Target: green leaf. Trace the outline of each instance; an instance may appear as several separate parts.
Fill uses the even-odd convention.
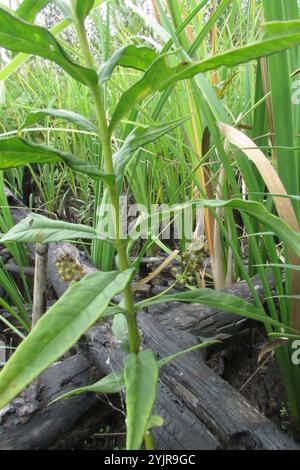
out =
[[[300,334],[291,334],[281,333],[271,332],[273,333],[268,333],[268,336],[271,338],[280,338],[294,339],[300,339]]]
[[[120,372],[115,372],[107,376],[94,384],[90,386],[75,389],[59,397],[49,404],[51,404],[62,399],[67,398],[84,393],[90,392],[97,393],[117,393],[123,390],[125,387],[124,371],[118,371]],[[190,352],[197,350],[203,349],[212,345],[217,344],[222,342],[218,340],[210,340],[203,343],[199,344],[187,349],[173,354],[162,359],[157,362],[157,365],[159,369],[174,360]],[[157,427],[162,426],[163,422],[162,418],[158,416],[152,416],[148,422],[147,426],[147,430]]]
[[[197,289],[172,295],[164,295],[152,300],[150,299],[136,305],[138,309],[141,305],[144,308],[154,305],[170,302],[178,302],[199,304],[214,308],[220,309],[230,313],[232,313],[257,321],[262,322],[266,324],[275,326],[280,328],[285,326],[278,321],[272,319],[265,314],[264,310],[259,309],[254,305],[237,296],[220,291],[213,290],[213,289],[204,288],[202,289]],[[176,355],[167,360],[167,362],[176,358]]]
[[[136,150],[149,143],[153,142],[157,140],[167,133],[180,126],[189,119],[189,117],[185,117],[170,122],[168,123],[164,123],[147,127],[148,128],[137,128],[132,131],[126,139],[123,145],[119,151],[114,154],[113,159],[115,172],[118,180],[122,180],[125,168],[127,164],[131,157],[131,154]]]
[[[33,163],[40,164],[63,162],[68,166],[74,170],[88,175],[97,180],[104,180],[108,185],[114,181],[114,175],[110,174],[104,174],[99,170],[97,165],[85,162],[74,156],[55,149],[52,149],[44,145],[37,145],[18,137],[14,137],[12,138],[0,139],[0,170],[18,167]]]
[[[144,435],[146,431],[149,420],[150,419],[156,396],[158,377],[158,366],[153,351],[148,349],[137,354],[133,353],[124,358],[124,374],[126,390],[127,427],[126,450],[139,450],[142,444]]]
[[[271,94],[270,100],[271,108],[269,111],[272,121],[272,130],[275,134],[276,150],[276,169],[281,180],[288,194],[300,194],[299,161],[299,152],[291,149],[299,144],[296,136],[299,119],[299,111],[297,106],[293,103],[293,91],[291,85],[291,76],[298,64],[298,52],[296,48],[290,52],[290,58],[287,53],[277,54],[269,58],[267,63],[268,77],[268,88]],[[275,2],[274,8],[269,9],[268,4],[270,2],[262,1],[263,9],[263,13],[268,20],[278,18],[284,15],[284,2]],[[278,34],[282,34],[284,30],[275,22],[266,26],[266,30],[271,38]],[[292,200],[298,221],[300,217],[300,204]],[[295,28],[292,21],[286,24],[290,32],[297,32],[298,28]],[[291,59],[294,54],[296,60],[293,67]],[[282,71],[278,75],[278,70]]]
[[[88,15],[94,6],[95,0],[74,0],[74,6],[77,19],[82,23],[83,23],[85,19]]]
[[[268,264],[258,265],[254,265],[257,266],[263,266],[267,268],[274,268],[272,267],[278,268],[292,270],[296,271],[300,271],[300,266],[298,265],[289,264],[281,263],[266,263]]]
[[[0,70],[0,82],[6,80],[19,68],[30,58],[31,54],[19,53],[11,62]],[[64,19],[58,23],[50,30],[53,35],[57,36],[68,27],[69,27],[72,21],[68,19]],[[104,0],[96,0],[95,3],[94,8],[98,7]]]
[[[129,340],[128,329],[127,321],[125,315],[121,314],[118,314],[114,316],[112,326],[112,330],[113,334],[117,341],[121,344],[123,349],[129,352],[130,348]]]
[[[173,65],[175,57],[174,53],[161,55],[147,70],[143,77],[123,94],[113,114],[110,125],[110,131],[112,132],[118,122],[135,106],[141,103],[146,97],[173,85],[178,81],[191,78],[198,74],[217,69],[222,66],[233,67],[257,58],[269,55],[295,46],[300,43],[300,21],[290,21],[288,22],[280,22],[265,24],[263,28],[264,35],[262,39],[242,47],[233,49],[200,62],[184,61],[177,61],[177,64]]]
[[[39,146],[23,139],[17,137],[0,139],[0,169],[2,170],[26,165],[28,163],[54,163],[60,161],[60,156],[50,148]]]
[[[63,153],[63,152],[54,151],[58,153],[62,161],[68,166],[75,171],[85,174],[96,180],[100,180],[105,181],[108,185],[113,183],[115,179],[115,174],[106,174],[101,171],[96,164],[92,164],[85,162],[78,158],[70,154]]]
[[[24,0],[21,4],[17,9],[15,13],[18,17],[22,19],[31,23],[34,22],[35,19],[38,14],[51,0]]]
[[[288,42],[287,37],[290,35],[299,35],[299,30],[300,20],[290,20],[288,21],[268,21],[262,25],[263,32],[263,36],[270,40],[274,39],[275,40],[281,37],[286,40],[286,45]],[[288,45],[288,49],[293,46]],[[285,47],[283,50],[287,48]]]
[[[113,394],[121,392],[125,387],[123,372],[117,372],[108,375],[103,378],[99,381],[92,385],[75,389],[65,394],[60,396],[51,402],[50,401],[49,406],[58,401],[75,396],[86,393]]]
[[[38,214],[31,214],[10,229],[1,239],[1,243],[4,243],[13,241],[29,243],[56,243],[64,240],[83,239],[103,239],[107,240],[107,238],[99,234],[96,229],[85,225],[69,223],[64,221],[53,220]]]
[[[232,199],[227,201],[215,200],[204,200],[191,201],[187,203],[175,206],[168,210],[159,212],[162,221],[170,218],[171,213],[176,217],[181,217],[184,211],[199,207],[209,208],[213,209],[225,207],[235,209],[246,212],[263,224],[268,227],[283,241],[287,244],[287,246],[300,258],[300,234],[291,229],[283,220],[269,212],[261,203],[255,201],[239,199]],[[159,213],[153,214],[142,214],[138,219],[131,233],[129,234],[131,238],[136,238],[140,232],[148,229],[153,219]]]
[[[158,55],[155,50],[147,47],[141,46],[127,45],[117,50],[109,60],[101,66],[98,74],[100,83],[102,84],[106,81],[110,79],[115,67],[119,65],[123,67],[133,68],[139,70],[144,71],[157,59]]]
[[[112,305],[114,306],[109,306],[105,311],[102,316],[104,318],[112,317],[115,315],[121,314],[119,313],[125,314],[125,310],[123,309],[118,305]]]
[[[37,109],[39,110],[32,111],[28,114],[27,118],[24,123],[21,127],[21,129],[31,126],[46,117],[49,116],[60,119],[66,120],[77,126],[77,127],[90,132],[94,132],[98,133],[98,128],[94,125],[85,117],[77,113],[71,111],[60,109]]]
[[[33,380],[50,365],[59,358],[75,344],[83,333],[89,329],[104,313],[111,299],[123,290],[130,280],[134,271],[130,269],[122,273],[114,272],[96,272],[89,275],[70,287],[62,297],[48,311],[39,321],[33,330],[21,344],[0,373],[0,410],[12,400]]]
[[[219,340],[212,339],[204,342],[191,347],[168,356],[158,361],[158,364],[159,368],[160,368],[177,359],[178,358],[183,356],[191,352],[198,350],[204,349],[211,346],[216,344],[220,344],[222,342]]]
[[[81,66],[77,64],[69,57],[55,37],[46,29],[40,26],[30,24],[22,20],[0,7],[0,46],[6,49],[16,52],[20,52],[39,56],[54,62],[61,66],[68,74],[78,81],[88,86],[95,86],[98,82],[98,77],[96,71]]]
[[[162,427],[164,422],[163,418],[162,417],[157,415],[152,415],[154,416],[151,416],[149,421],[147,425],[147,431],[151,431],[153,428]]]

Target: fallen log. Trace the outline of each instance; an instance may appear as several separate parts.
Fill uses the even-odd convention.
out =
[[[196,450],[207,449],[279,450],[290,449],[300,449],[295,442],[278,429],[276,425],[251,406],[243,396],[236,391],[233,387],[218,376],[206,365],[201,352],[194,352],[180,358],[161,369],[160,376],[160,382],[155,413],[161,413],[165,421],[164,426],[155,431],[157,447],[161,449],[192,449]],[[80,343],[80,350],[85,353],[102,374],[106,374],[121,368],[123,354],[110,332],[110,326],[108,322],[97,324],[88,332],[84,335]],[[197,342],[194,336],[168,327],[163,327],[149,314],[139,314],[139,325],[143,334],[144,346],[153,348],[159,359],[191,346]]]
[[[95,372],[93,374],[90,362],[83,355],[76,355],[63,360],[46,370],[40,377],[37,384],[32,385],[18,398],[0,412],[0,450],[7,450],[68,449],[73,447],[80,441],[90,436],[111,420],[113,415],[113,410],[105,402],[101,401],[94,395],[82,395],[70,400],[59,401],[49,407],[49,402],[63,393],[75,388],[87,385],[99,377]]]
[[[158,448],[171,450],[190,449],[300,449],[296,444],[270,421],[257,411],[237,392],[226,382],[214,373],[205,363],[201,354],[194,352],[188,356],[180,359],[162,369],[155,412],[163,416],[165,421],[164,426],[154,431]],[[161,323],[157,322],[151,314],[140,315],[139,325],[143,332],[145,346],[154,348],[159,358],[195,344],[196,338],[182,330],[187,330],[195,335],[208,336],[222,335],[226,336],[235,334],[247,326],[248,321],[218,310],[193,305],[171,304],[153,311]],[[86,354],[102,375],[121,368],[122,354],[118,345],[112,337],[109,323],[95,325],[80,341],[80,351]],[[91,263],[72,244],[61,243],[50,245],[47,276],[59,297],[64,293],[69,285],[58,278],[55,263],[58,257],[67,252],[72,253],[89,272],[95,270]],[[246,283],[240,283],[230,288],[230,292],[247,299],[252,300]],[[13,216],[16,222],[28,214],[28,210],[23,208],[12,209]],[[256,290],[263,298],[263,292],[259,279],[255,279]],[[50,446],[59,447],[59,442],[55,441]],[[67,401],[72,404],[78,397]],[[73,429],[76,435],[76,428],[74,422]],[[171,323],[176,328],[168,328]],[[66,441],[64,445],[71,446]]]
[[[160,382],[158,388],[158,398],[155,407],[155,413],[163,417],[164,421],[164,426],[155,431],[157,449],[178,450],[215,450],[220,448],[220,442],[193,413],[184,404],[163,382]],[[79,348],[82,353],[88,356],[91,361],[97,368],[99,367],[100,373],[104,375],[120,369],[124,353],[116,343],[111,333],[111,327],[110,322],[101,322],[93,327],[80,341]]]

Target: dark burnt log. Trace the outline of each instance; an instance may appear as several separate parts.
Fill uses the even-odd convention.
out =
[[[206,449],[300,449],[297,445],[270,421],[257,411],[236,391],[206,365],[200,352],[194,352],[171,363],[161,369],[158,397],[155,412],[163,416],[165,420],[164,426],[154,431],[158,448],[171,450]],[[202,336],[223,335],[234,334],[245,327],[246,321],[240,318],[218,310],[204,308],[200,306],[178,304],[161,307],[155,313],[164,326],[148,314],[140,314],[139,325],[143,333],[144,347],[152,347],[160,358],[195,344],[197,338],[181,330],[186,330]],[[45,409],[47,426],[50,430],[53,422],[57,420],[51,443],[45,441],[41,442],[39,427],[39,410],[35,411],[28,423],[33,437],[29,444],[27,432],[20,431],[19,439],[15,431],[11,433],[10,446],[19,440],[18,448],[43,448],[47,446],[55,448],[72,446],[72,442],[65,437],[71,437],[73,432],[78,436],[76,425],[85,414],[80,412],[80,418],[76,421],[79,396],[56,405],[62,407],[64,403],[68,403],[72,412],[66,412],[72,423],[68,434],[65,427],[65,409],[61,408],[54,419],[47,414],[51,408]],[[87,355],[100,374],[104,375],[121,368],[123,354],[111,334],[111,326],[109,322],[96,324],[82,339],[79,346],[81,352]],[[59,296],[69,287],[56,276],[55,260],[69,249],[86,268],[87,273],[95,269],[88,260],[84,259],[74,246],[67,243],[52,245],[50,249],[48,277]],[[251,301],[251,296],[245,283],[239,283],[226,290]],[[12,211],[16,222],[28,214],[28,209],[18,208]],[[14,420],[8,416],[0,428],[1,443],[5,442],[1,435],[4,425]],[[263,297],[261,283],[256,278],[255,283],[258,294]],[[95,396],[88,395],[83,401],[86,407],[89,400],[96,400]],[[18,423],[15,427],[21,429],[21,418],[17,416]],[[111,407],[106,407],[103,412],[111,413]],[[60,381],[56,393],[61,392]],[[42,420],[46,418],[41,408]],[[177,328],[169,328],[170,323]],[[80,384],[74,383],[71,388]],[[67,371],[63,370],[63,378]],[[49,395],[54,398],[54,392]]]
[[[155,435],[158,448],[163,449],[230,449],[271,450],[300,449],[287,435],[280,431],[278,427],[250,405],[233,387],[218,376],[205,364],[202,353],[198,351],[182,357],[161,369],[160,374],[160,382],[155,413],[161,413],[166,422],[162,428],[155,430]],[[111,334],[109,322],[96,324],[83,338],[80,344],[80,348],[104,375],[121,368],[123,354]],[[161,324],[148,314],[140,314],[139,321],[140,328],[143,333],[144,347],[152,347],[159,359],[191,346],[196,343],[195,337],[184,332],[167,327],[162,328]]]
[[[291,439],[278,429],[276,425],[251,406],[244,397],[206,365],[201,352],[195,352],[182,357],[165,367],[161,369],[161,379],[204,424],[220,441],[223,449],[251,449],[255,450],[262,449],[274,450],[285,449],[300,449]],[[150,315],[143,315],[140,320],[140,326],[142,330],[145,343],[156,351],[159,359],[187,347],[195,342],[195,338],[178,335],[177,331],[166,327],[162,329],[160,324],[156,322]]]
[[[169,387],[160,381],[158,389],[158,395],[155,407],[155,412],[164,418],[164,426],[155,430],[156,445],[157,449],[178,450],[191,450],[195,449],[204,450],[215,450],[220,448],[220,442],[193,413],[184,404],[179,397],[173,394]],[[84,335],[79,344],[80,350],[87,355],[93,364],[99,369],[101,374],[105,375],[118,370],[122,367],[122,359],[125,353],[119,347],[112,335],[110,321],[105,321],[96,325],[88,332]],[[123,396],[120,403],[124,402]]]
[[[21,396],[0,412],[0,450],[32,450],[56,448],[61,448],[69,449],[76,445],[79,441],[88,437],[110,421],[113,413],[112,407],[107,406],[107,402],[100,401],[95,395],[82,395],[69,400],[62,400],[48,407],[50,402],[58,396],[74,388],[85,386],[98,379],[99,375],[92,372],[91,363],[81,355],[76,355],[57,363],[44,372],[40,377],[37,384],[33,384],[26,389]]]

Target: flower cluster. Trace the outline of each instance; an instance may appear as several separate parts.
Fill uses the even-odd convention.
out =
[[[62,280],[65,282],[78,281],[83,278],[86,272],[83,266],[77,262],[78,261],[69,254],[65,254],[57,260],[55,264],[60,278]]]
[[[188,284],[192,285],[196,283],[196,279],[197,273],[199,273],[202,267],[203,263],[203,259],[208,253],[207,245],[206,242],[202,242],[199,240],[193,242],[188,250],[184,251],[181,255],[181,264],[180,268],[173,267],[171,271],[176,280],[180,285],[184,285]]]

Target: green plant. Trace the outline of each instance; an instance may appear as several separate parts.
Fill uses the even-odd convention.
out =
[[[78,172],[105,186],[104,200],[110,203],[109,235],[99,223],[95,228],[51,220],[34,214],[8,231],[2,239],[4,243],[20,242],[46,243],[68,239],[103,240],[113,253],[117,253],[116,262],[118,270],[94,273],[73,284],[55,305],[49,309],[18,348],[0,374],[0,408],[4,407],[48,366],[67,351],[91,325],[102,317],[123,315],[126,319],[127,339],[129,354],[125,357],[123,370],[107,377],[91,387],[74,391],[71,395],[88,391],[110,393],[126,389],[127,425],[127,449],[139,449],[144,441],[148,450],[154,447],[151,428],[161,422],[152,416],[160,367],[177,357],[177,355],[156,362],[154,352],[148,349],[141,351],[141,334],[138,328],[137,315],[141,308],[157,302],[176,301],[191,302],[220,307],[262,322],[270,329],[292,333],[297,333],[287,323],[266,315],[254,290],[253,294],[258,305],[253,305],[234,296],[203,289],[196,289],[176,295],[165,295],[136,304],[131,287],[135,271],[129,260],[128,251],[132,238],[124,234],[121,223],[119,198],[126,168],[135,150],[160,138],[186,122],[186,117],[149,126],[135,128],[128,133],[120,150],[113,155],[112,138],[120,122],[147,98],[172,87],[182,81],[192,79],[191,85],[200,106],[203,100],[199,87],[195,90],[193,78],[206,87],[199,74],[225,66],[230,67],[298,45],[300,41],[300,25],[299,21],[275,22],[264,25],[262,38],[254,43],[221,53],[201,61],[191,59],[205,35],[205,30],[187,55],[184,50],[158,53],[147,47],[127,46],[118,51],[97,70],[88,42],[85,27],[85,17],[98,2],[71,0],[67,12],[77,31],[85,66],[80,65],[69,56],[54,36],[48,30],[22,20],[22,10],[18,13],[21,19],[4,9],[0,8],[0,45],[15,52],[37,55],[54,62],[78,82],[89,89],[93,99],[98,120],[96,127],[85,118],[63,110],[39,110],[29,115],[27,122],[34,122],[44,115],[56,115],[87,129],[97,131],[101,145],[101,155],[97,163],[85,161],[67,152],[36,144],[19,137],[0,139],[0,168],[4,170],[32,163],[63,163],[72,171]],[[217,210],[240,210],[250,225],[249,216],[267,225],[299,258],[300,254],[300,235],[284,221],[274,215],[258,201],[247,201],[240,198],[227,201],[210,200],[204,199],[188,201],[185,206],[200,206],[210,210],[218,220]],[[108,121],[104,98],[105,84],[111,77],[117,66],[138,69],[142,74],[141,79],[123,93]],[[233,188],[238,187],[220,139],[215,129],[216,143]],[[25,0],[26,20],[35,16],[26,16],[36,3]],[[123,300],[118,304],[113,303],[113,297],[123,292]],[[182,27],[177,23],[174,40],[175,46]],[[143,216],[135,225],[135,230],[149,218]],[[196,346],[200,348],[214,344],[214,340]],[[234,252],[235,247],[229,236],[226,241]],[[180,212],[184,206],[172,208],[173,213]],[[215,122],[206,106],[208,120]],[[171,11],[176,23],[178,16],[175,9]],[[205,196],[198,180],[200,195]]]
[[[235,70],[235,75],[231,74],[230,69],[224,68],[216,74],[212,74],[209,81],[199,77],[191,80],[195,102],[191,108],[198,117],[198,127],[189,128],[189,121],[185,126],[191,140],[190,133],[195,141],[203,134],[202,145],[193,146],[201,161],[191,169],[186,165],[186,172],[202,197],[221,198],[239,197],[263,203],[273,212],[276,194],[286,199],[287,191],[294,207],[285,199],[281,199],[281,215],[297,231],[299,220],[297,209],[299,198],[296,185],[299,180],[298,155],[299,149],[295,143],[298,114],[298,106],[292,105],[291,78],[297,75],[297,47]],[[267,305],[266,314],[299,330],[299,277],[297,256],[282,247],[263,221],[258,222],[241,211],[242,235],[237,226],[235,214],[230,210],[214,212],[215,222],[206,221],[205,233],[212,261],[214,284],[219,289],[239,278],[246,279],[258,307],[262,307],[254,291],[251,277],[258,272],[264,289]],[[226,2],[221,2],[207,23],[214,23],[215,31],[211,30],[211,36],[218,30],[219,42],[208,43],[213,49],[238,44],[256,37],[259,20],[263,12],[267,20],[291,20],[300,18],[297,1],[286,2],[278,0],[271,2],[232,2],[231,9],[218,16]],[[179,42],[187,55],[193,49],[194,57],[207,55],[204,41],[197,50],[197,38],[203,38],[201,27],[195,28],[197,7],[188,1],[181,7],[178,2],[162,2],[158,0],[154,3],[159,6],[158,25],[152,26],[167,46],[165,37],[169,31],[173,43]],[[299,424],[299,367],[292,364],[292,344],[282,342],[282,346],[275,353],[281,372],[294,422]],[[279,309],[269,287],[268,276],[271,272],[276,282],[276,295],[279,305]],[[209,165],[209,179],[199,180],[196,172],[205,165]],[[273,166],[278,169],[279,178],[263,153],[259,151],[258,146],[271,157]],[[286,269],[278,262],[283,259],[293,262],[293,269]],[[197,37],[183,28],[188,24],[193,24],[195,32],[201,31]],[[243,133],[225,126],[217,121],[245,129]],[[149,19],[142,10],[132,7],[148,23]],[[220,128],[227,141],[225,146],[219,134]],[[167,3],[170,15],[166,15],[164,3]],[[268,334],[273,335],[272,329],[266,325]],[[268,73],[267,60],[273,64]],[[257,143],[245,138],[245,132]],[[238,184],[237,175],[243,183],[243,188]],[[285,70],[279,78],[278,69]],[[244,266],[245,253],[249,262]],[[270,194],[266,193],[266,185]],[[279,214],[278,203],[276,209]]]

